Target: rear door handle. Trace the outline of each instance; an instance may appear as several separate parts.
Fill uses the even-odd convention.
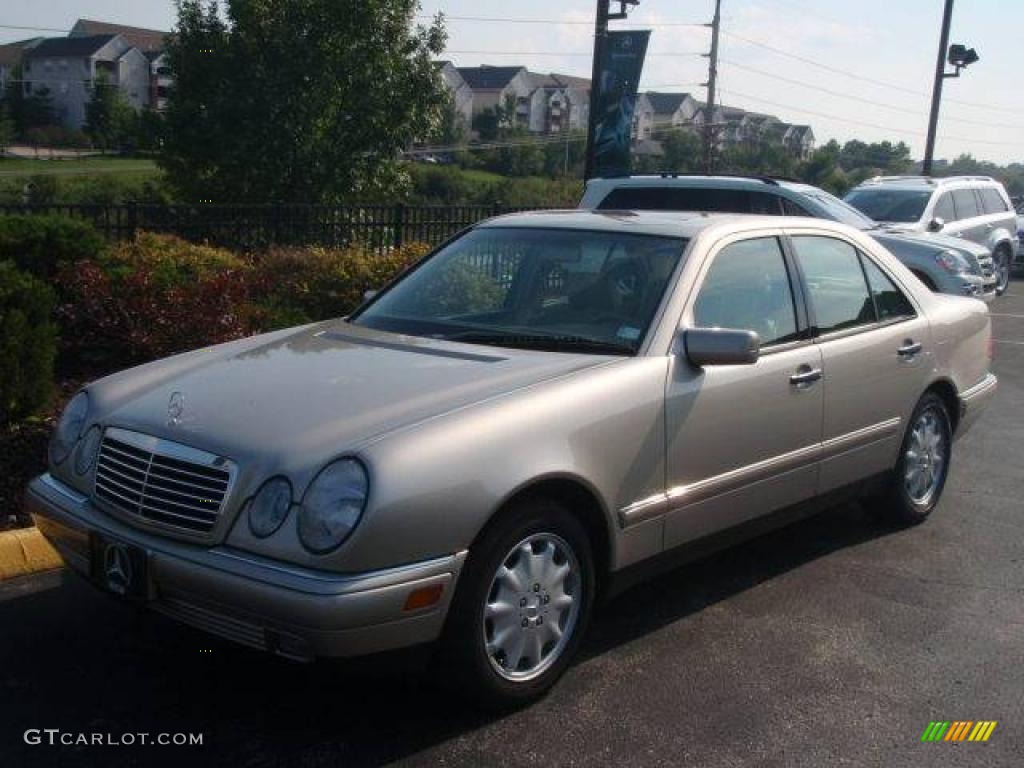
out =
[[[789,380],[791,385],[799,389],[806,389],[812,386],[816,382],[823,378],[823,371],[819,368],[813,368],[807,365],[803,365],[798,368],[796,373],[790,376]]]
[[[919,342],[915,342],[909,339],[904,342],[904,345],[897,349],[897,353],[899,356],[906,359],[914,357],[922,351],[923,345]]]

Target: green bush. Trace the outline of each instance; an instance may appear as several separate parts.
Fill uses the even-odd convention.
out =
[[[46,281],[52,280],[63,265],[98,257],[105,248],[105,240],[89,223],[59,215],[0,215],[0,260],[10,260],[20,269]]]
[[[365,291],[382,287],[403,270],[423,257],[430,250],[428,245],[414,243],[382,254],[357,246],[341,248],[305,247],[274,247],[254,257],[255,281],[255,298],[264,313],[266,326],[279,327],[341,316],[350,312],[360,304]]]
[[[0,261],[0,426],[32,414],[45,405],[51,396],[53,385],[53,372],[56,353],[56,327],[52,319],[56,301],[53,291],[43,282],[19,270],[9,261]]]

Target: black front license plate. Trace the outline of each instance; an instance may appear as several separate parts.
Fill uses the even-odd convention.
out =
[[[107,591],[122,597],[138,600],[145,600],[149,598],[148,554],[141,548],[93,533],[90,539],[91,561],[91,575],[94,582]]]

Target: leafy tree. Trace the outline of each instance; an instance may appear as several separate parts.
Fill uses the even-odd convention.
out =
[[[14,139],[15,133],[15,126],[14,122],[11,118],[6,104],[0,104],[0,153],[5,152]]]
[[[182,198],[196,200],[282,202],[336,202],[373,199],[402,192],[409,180],[399,155],[413,140],[433,133],[444,105],[443,86],[431,59],[443,50],[446,35],[440,17],[428,27],[412,26],[418,6],[416,0],[245,0],[226,0],[226,20],[215,1],[177,0],[178,21],[167,51],[175,81],[166,114],[167,130],[159,161]]]
[[[25,94],[22,85],[22,69],[20,65],[14,68],[4,90],[3,103],[14,125],[15,136],[24,137],[30,130],[54,125],[57,121],[49,89],[45,87],[34,89],[29,95]]]
[[[111,148],[119,147],[130,138],[133,131],[136,115],[121,90],[105,73],[101,73],[90,86],[90,98],[85,107],[85,130],[94,144],[105,150]]]
[[[664,151],[661,170],[679,173],[692,173],[699,172],[703,166],[703,145],[701,137],[695,132],[690,130],[674,130],[666,133],[660,140]]]

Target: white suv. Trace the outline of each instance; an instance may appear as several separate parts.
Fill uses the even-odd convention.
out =
[[[847,194],[845,200],[879,223],[901,230],[921,232],[940,232],[984,245],[992,253],[998,275],[997,293],[1002,294],[1007,288],[1018,246],[1016,214],[1003,185],[990,177],[974,176],[935,178],[919,176],[872,177]]]

